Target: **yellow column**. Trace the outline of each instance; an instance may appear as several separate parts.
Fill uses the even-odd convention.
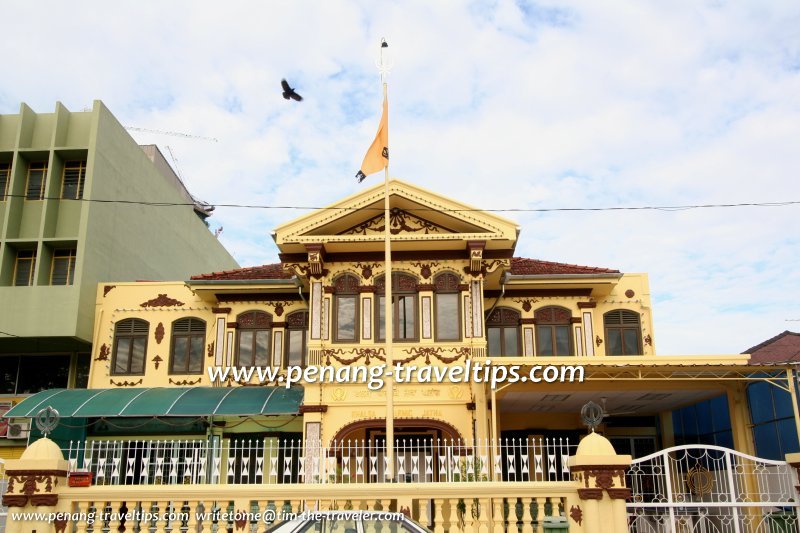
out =
[[[751,455],[755,455],[755,450],[754,443],[750,426],[751,422],[750,419],[745,387],[746,383],[736,383],[729,388],[727,394],[732,430],[734,445],[734,449],[742,453]]]
[[[675,446],[674,429],[674,423],[672,415],[672,411],[667,411],[659,413],[659,418],[661,427],[662,443],[662,448],[667,448]]]

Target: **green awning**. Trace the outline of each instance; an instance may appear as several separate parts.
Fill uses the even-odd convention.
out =
[[[97,417],[208,416],[297,415],[303,399],[303,389],[298,387],[289,388],[277,387],[187,387],[108,389],[53,389],[37,393],[21,402],[5,414],[4,418],[32,418],[43,408],[50,406],[58,411],[61,417],[75,417],[82,418]]]

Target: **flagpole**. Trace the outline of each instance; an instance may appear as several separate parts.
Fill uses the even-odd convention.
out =
[[[385,288],[384,303],[384,320],[386,361],[388,369],[386,377],[386,452],[387,462],[386,477],[390,479],[394,478],[394,381],[392,373],[394,365],[393,360],[393,332],[392,271],[390,217],[389,165],[387,157],[385,168],[384,193],[384,223],[385,261],[384,284]],[[384,61],[384,50],[387,46],[384,39],[381,44],[380,63],[384,102],[387,102],[387,87],[386,76],[388,72],[388,66]]]

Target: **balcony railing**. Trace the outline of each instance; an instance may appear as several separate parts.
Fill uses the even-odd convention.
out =
[[[476,483],[494,481],[521,482],[554,482],[570,480],[566,458],[576,451],[566,438],[539,438],[466,441],[460,440],[415,438],[406,440],[398,439],[394,451],[394,475],[390,474],[388,457],[384,443],[358,440],[338,442],[331,446],[299,441],[253,440],[113,440],[73,442],[63,451],[70,464],[70,472],[87,471],[92,473],[94,485],[169,485],[206,483],[215,484],[279,484],[426,483]]]

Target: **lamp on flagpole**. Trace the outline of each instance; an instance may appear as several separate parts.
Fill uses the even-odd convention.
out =
[[[386,457],[387,461],[385,477],[390,479],[394,478],[394,380],[391,372],[394,366],[393,355],[393,333],[392,270],[391,247],[390,218],[389,165],[388,158],[385,167],[384,198],[384,224],[385,258],[384,284],[385,289],[384,302],[386,363],[389,370],[386,381]],[[389,72],[393,65],[388,55],[388,45],[385,39],[381,39],[380,53],[377,65],[380,73],[383,90],[384,101],[387,102],[387,79]]]

